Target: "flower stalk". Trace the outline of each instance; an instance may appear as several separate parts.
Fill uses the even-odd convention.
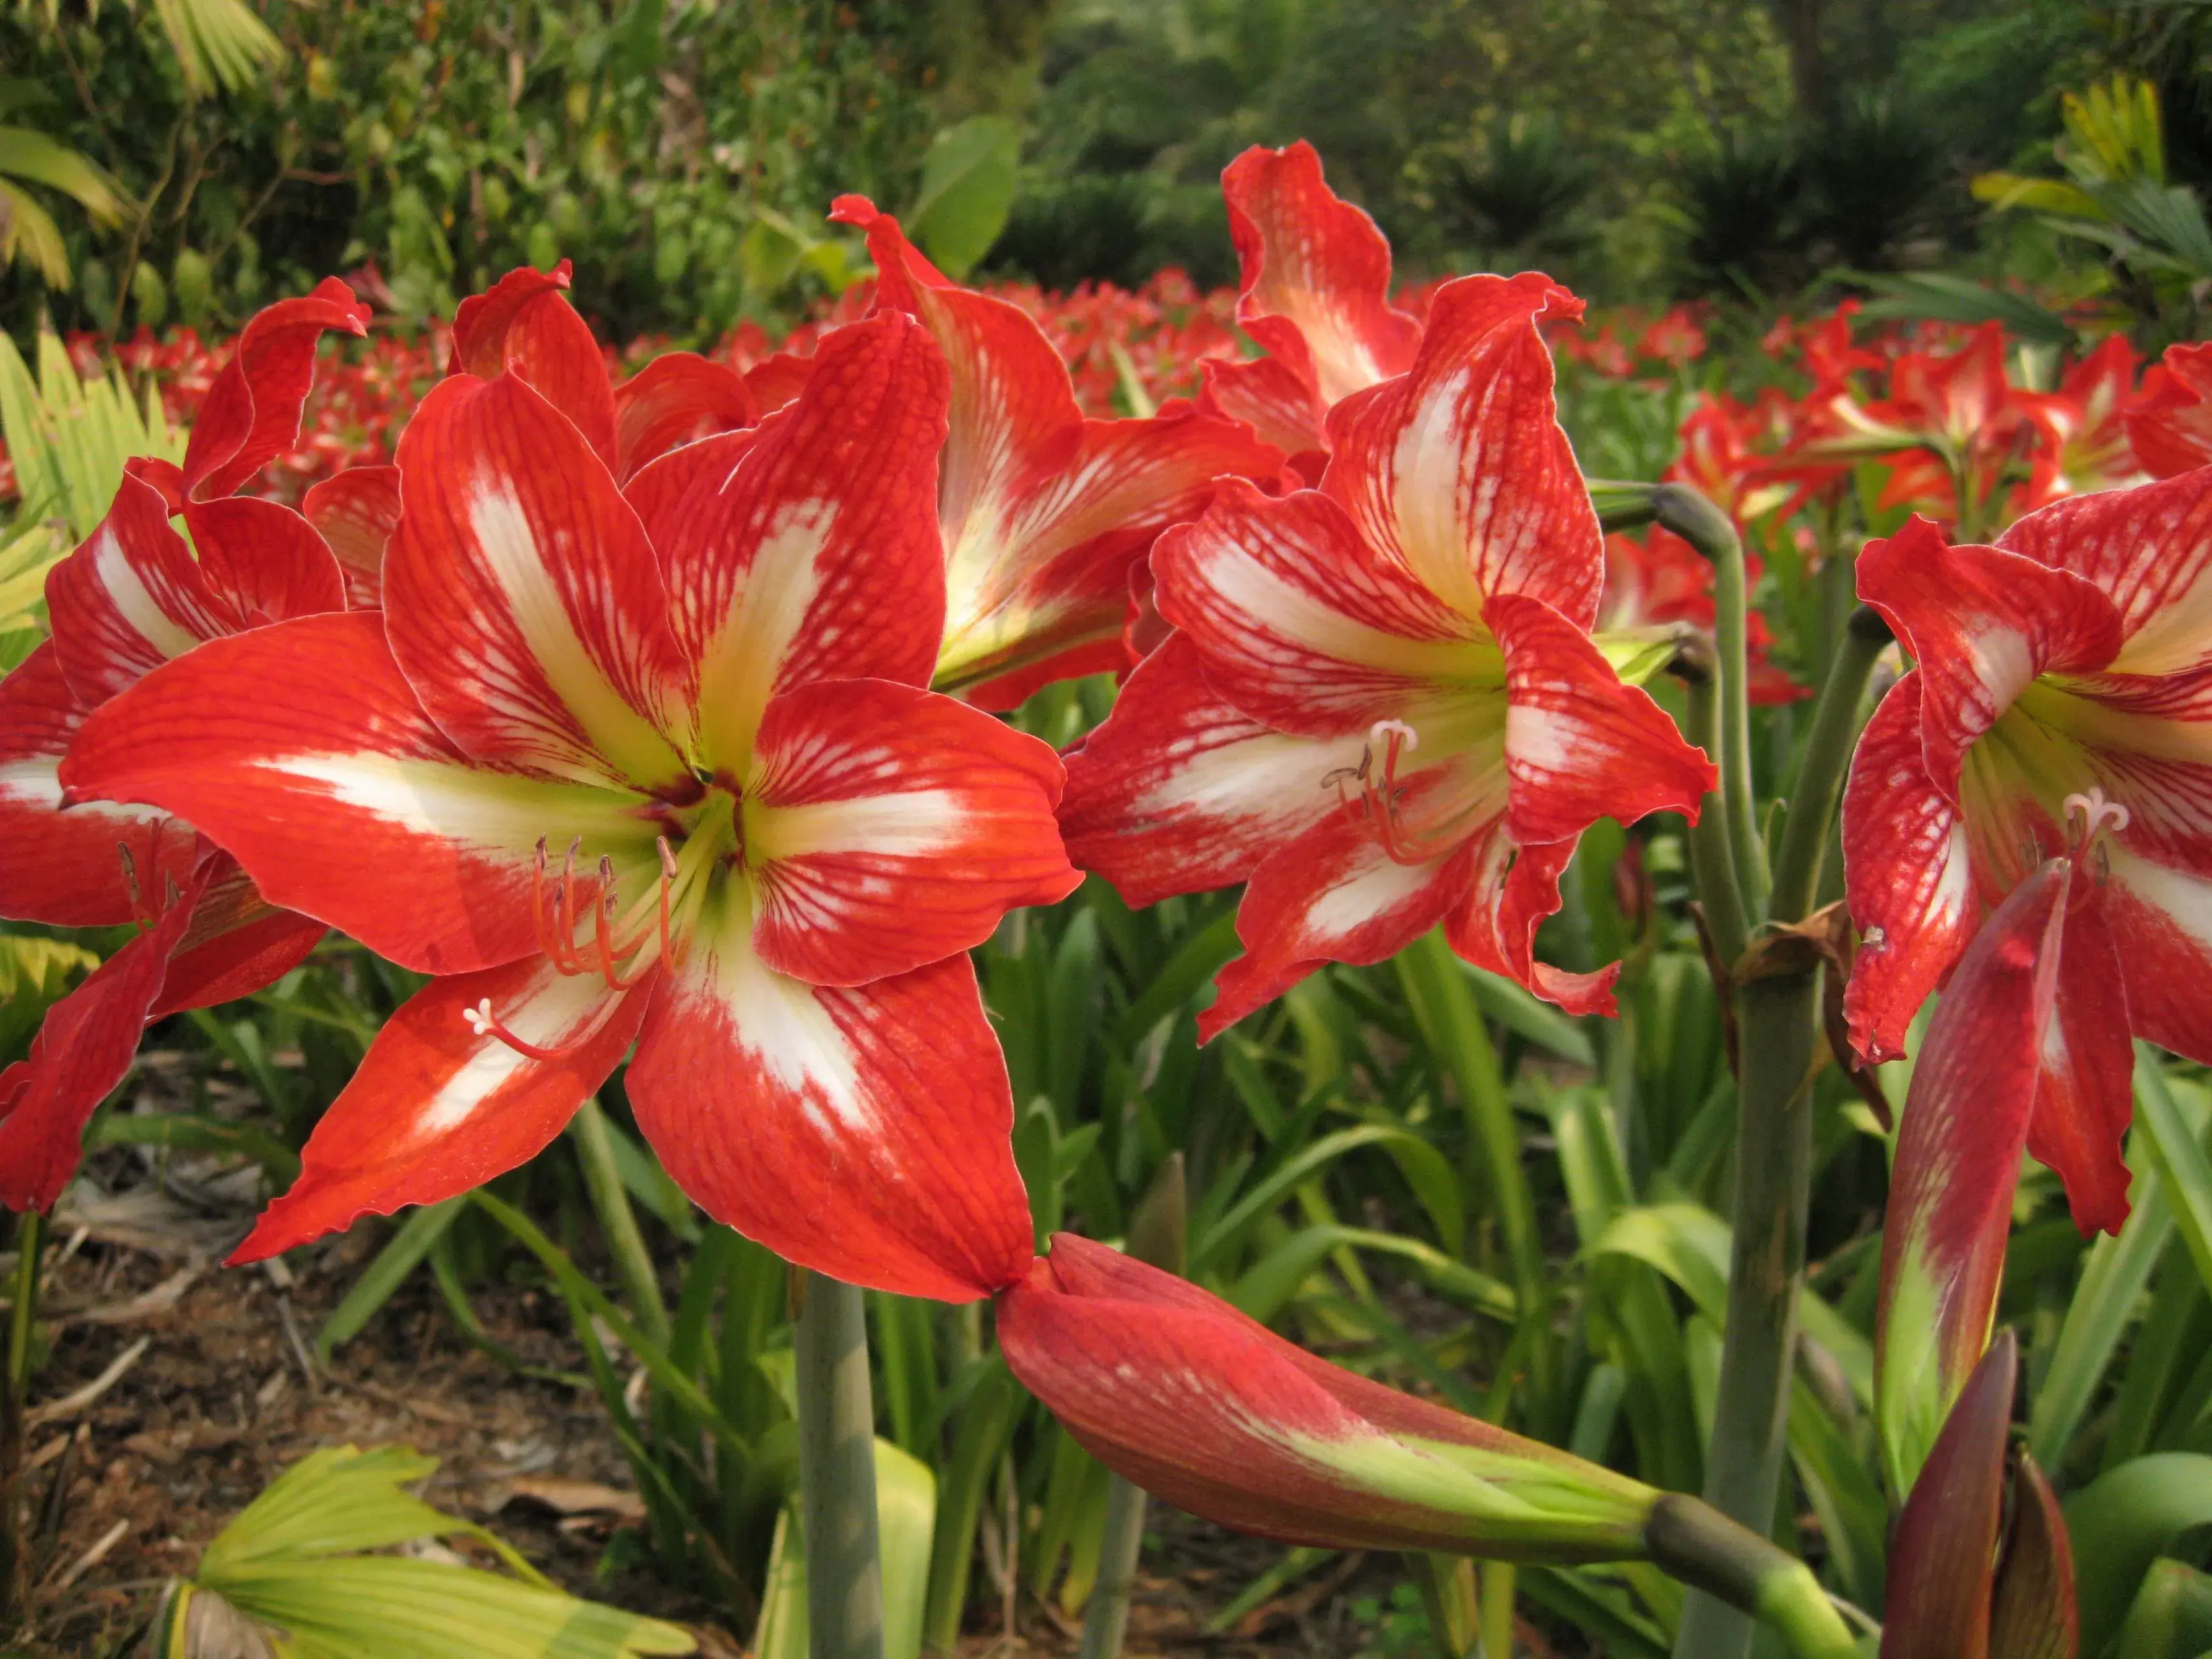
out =
[[[809,1628],[811,1659],[883,1659],[884,1635],[874,1455],[874,1431],[862,1290],[812,1271],[794,1270],[793,1284],[799,1296],[794,1324],[802,1520],[806,1550]]]

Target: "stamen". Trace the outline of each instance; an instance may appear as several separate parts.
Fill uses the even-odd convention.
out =
[[[573,927],[557,890],[548,899],[546,893],[548,863],[546,839],[541,836],[537,844],[534,860],[532,894],[533,921],[540,946],[558,971],[565,975],[582,974],[586,969],[573,949]]]
[[[473,1034],[480,1037],[489,1036],[523,1056],[545,1061],[557,1061],[574,1054],[599,1034],[621,1003],[620,998],[607,998],[586,1027],[567,1042],[551,1048],[531,1043],[513,1032],[494,1012],[489,996],[461,1011]]]
[[[1372,823],[1383,850],[1393,861],[1409,866],[1427,862],[1443,848],[1419,846],[1407,838],[1396,809],[1403,790],[1396,777],[1401,759],[1418,748],[1419,734],[1411,725],[1394,718],[1374,721],[1357,766],[1340,767],[1323,775],[1322,787],[1335,789],[1347,817],[1356,821],[1364,815]],[[1379,772],[1375,762],[1377,747],[1382,751]],[[1356,784],[1356,796],[1346,787]]]
[[[613,990],[627,989],[637,983],[653,966],[648,963],[626,979],[617,969],[612,937],[616,926],[615,881],[611,857],[602,854],[599,869],[601,884],[596,914],[595,938],[599,969],[605,982]],[[666,883],[665,877],[661,884],[662,937],[665,941]],[[624,956],[635,955],[638,947],[633,945],[623,951]]]

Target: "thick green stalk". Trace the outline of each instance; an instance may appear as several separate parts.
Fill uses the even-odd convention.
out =
[[[1117,1659],[1122,1649],[1146,1518],[1147,1494],[1124,1478],[1115,1474],[1110,1480],[1097,1572],[1086,1613],[1079,1659]]]
[[[638,1327],[657,1344],[665,1346],[670,1337],[669,1320],[655,1268],[619,1176],[608,1121],[595,1098],[586,1098],[572,1121],[570,1130],[587,1187],[617,1271],[629,1297]]]
[[[1741,983],[1735,988],[1741,1049],[1729,1299],[1705,1496],[1715,1510],[1762,1534],[1772,1524],[1783,1475],[1813,1157],[1813,1091],[1820,967],[1811,963]],[[1877,617],[1856,616],[1825,685],[1792,795],[1771,900],[1772,922],[1802,921],[1817,892],[1828,833],[1855,742],[1866,683],[1887,635]],[[1753,1629],[1744,1613],[1694,1593],[1686,1601],[1674,1650],[1680,1659],[1739,1659],[1748,1651]]]
[[[805,1273],[794,1330],[802,1516],[806,1552],[811,1659],[883,1659],[884,1614],[878,1551],[873,1424],[862,1291],[811,1270]]]
[[[35,1310],[45,1218],[36,1211],[26,1211],[19,1217],[15,1238],[18,1257],[14,1285],[4,1377],[0,1377],[0,1633],[13,1629],[20,1620],[26,1570],[21,1527],[27,1399],[32,1367]]]
[[[1687,832],[1687,851],[1692,882],[1711,941],[1723,965],[1741,956],[1748,934],[1744,903],[1730,854],[1725,809],[1721,793],[1717,789],[1704,797],[1698,821]],[[1708,674],[1686,678],[1688,737],[1711,752],[1717,746],[1718,693],[1714,679]]]
[[[1698,1592],[1691,1600],[1711,1605],[1729,1604],[1749,1629],[1749,1615],[1765,1620],[1782,1637],[1796,1659],[1855,1659],[1859,1650],[1844,1619],[1807,1566],[1759,1534],[1732,1522],[1698,1499],[1669,1493],[1658,1500],[1646,1525],[1645,1541],[1654,1564]],[[1678,1639],[1675,1653],[1705,1659],[1718,1648],[1687,1648]]]
[[[1749,912],[1756,915],[1764,905],[1768,881],[1765,848],[1758,827],[1751,764],[1747,674],[1747,598],[1745,562],[1741,541],[1729,516],[1697,491],[1679,484],[1661,484],[1653,490],[1656,523],[1689,541],[1714,566],[1716,618],[1714,635],[1717,706],[1718,766],[1731,860]]]

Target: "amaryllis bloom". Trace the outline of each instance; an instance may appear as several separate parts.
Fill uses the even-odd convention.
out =
[[[2136,355],[2124,336],[2115,333],[2070,368],[2054,392],[2020,394],[2036,433],[2025,504],[2033,508],[2067,496],[2144,482],[2147,471],[2137,462],[2129,433],[2129,418],[2136,400]]]
[[[2212,640],[2203,623],[2212,600],[2212,474],[2196,472],[2161,483],[2069,499],[2020,520],[1991,546],[1951,546],[1924,520],[1864,550],[1857,567],[1860,595],[1888,620],[1917,665],[1889,693],[1861,738],[1844,807],[1844,841],[1850,908],[1865,939],[1846,995],[1853,1042],[1869,1060],[1896,1056],[1913,1014],[1964,952],[1982,917],[2050,856],[2073,855],[2102,891],[2097,915],[2111,945],[2076,947],[2071,921],[2054,1036],[2045,1046],[2029,1150],[2059,1171],[2081,1225],[2115,1231],[2128,1210],[2119,1139],[2131,1111],[2124,1030],[2192,1058],[2212,1058],[2212,844],[2202,821],[2212,769],[2202,757],[2212,720]]]
[[[207,642],[290,617],[341,611],[347,601],[339,567],[322,539],[301,515],[273,501],[231,495],[294,443],[322,331],[363,330],[367,316],[342,283],[326,282],[307,298],[283,301],[256,314],[210,386],[181,465],[143,459],[129,462],[109,513],[88,539],[48,572],[46,590],[52,635],[0,687],[0,915],[67,927],[138,924],[146,930],[54,1010],[30,1057],[0,1078],[0,1201],[16,1208],[50,1208],[77,1165],[83,1124],[127,1068],[146,1022],[175,1011],[233,1000],[264,988],[300,963],[325,931],[321,922],[269,905],[234,863],[204,843],[191,826],[158,810],[96,802],[65,810],[58,772],[89,714],[155,668]],[[182,516],[191,545],[170,520]]]
[[[1405,1548],[1474,1553],[1497,1559],[1565,1563],[1639,1558],[1656,1491],[1554,1449],[1391,1389],[1308,1353],[1195,1285],[1092,1242],[1061,1233],[1022,1281],[999,1295],[997,1330],[1009,1367],[1089,1452],[1117,1474],[1178,1507],[1239,1530],[1284,1541],[1341,1548]]]
[[[623,487],[590,437],[517,374],[453,376],[423,401],[398,448],[403,514],[385,560],[383,611],[299,619],[209,645],[153,675],[88,722],[63,772],[74,796],[152,802],[184,814],[239,860],[269,895],[436,979],[392,1018],[304,1150],[302,1174],[241,1249],[250,1261],[378,1212],[461,1193],[538,1152],[636,1042],[626,1087],[641,1127],[676,1180],[709,1212],[800,1263],[885,1290],[961,1299],[1012,1281],[1030,1260],[1031,1223],[1011,1153],[1009,1085],[965,955],[1012,906],[1057,900],[1075,884],[1051,820],[1061,768],[1046,746],[927,689],[945,614],[934,496],[947,391],[942,356],[916,324],[889,313],[830,336],[798,400],[764,423],[676,448]]]
[[[1078,404],[1069,371],[1032,318],[1013,303],[952,284],[905,240],[896,221],[860,196],[837,199],[830,217],[864,228],[878,274],[875,307],[915,316],[945,350],[951,373],[950,434],[940,465],[939,507],[947,582],[947,623],[933,684],[985,708],[1010,708],[1047,682],[1130,665],[1124,635],[1131,608],[1133,579],[1160,532],[1202,513],[1224,475],[1274,482],[1285,459],[1242,422],[1176,404],[1148,419],[1086,419]]]
[[[1392,268],[1389,244],[1368,215],[1328,189],[1317,151],[1303,139],[1280,150],[1255,146],[1238,156],[1223,173],[1223,188],[1231,234],[1241,263],[1237,322],[1268,355],[1243,362],[1209,362],[1206,386],[1212,406],[1251,424],[1260,435],[1316,474],[1330,441],[1324,422],[1339,401],[1411,368],[1421,334],[1421,323],[1389,301]]]
[[[2212,462],[2212,342],[2172,345],[2144,377],[2138,397],[2124,416],[2128,435],[2142,469],[2155,478],[2171,477]]]
[[[1441,922],[1460,954],[1578,1012],[1610,1007],[1613,968],[1577,975],[1534,961],[1532,943],[1581,832],[1597,818],[1696,809],[1715,771],[1643,691],[1623,685],[1590,635],[1604,575],[1599,523],[1553,409],[1552,364],[1537,325],[1580,306],[1545,277],[1466,277],[1438,293],[1413,370],[1338,404],[1331,417],[1332,458],[1321,487],[1278,499],[1231,483],[1204,519],[1163,536],[1152,557],[1161,615],[1179,631],[1136,670],[1111,715],[1073,756],[1062,825],[1077,866],[1107,876],[1132,903],[1247,880],[1237,930],[1249,953],[1224,969],[1200,1029],[1210,1036],[1328,961],[1377,962]]]

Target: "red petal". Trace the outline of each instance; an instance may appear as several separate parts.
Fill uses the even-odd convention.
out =
[[[743,377],[748,391],[764,417],[782,409],[796,399],[813,371],[813,357],[780,350],[745,372]]]
[[[1929,779],[1948,799],[1956,799],[1964,756],[2036,678],[2046,672],[2090,672],[2106,666],[2120,647],[2120,619],[2105,595],[2081,578],[1999,549],[1948,544],[1939,526],[1917,516],[1897,536],[1868,543],[1856,562],[1858,592],[1892,624],[1919,666],[1922,744]]]
[[[191,938],[179,946],[149,1016],[149,1021],[186,1008],[211,1006],[253,994],[276,982],[306,959],[329,930],[319,921],[257,902],[223,919],[222,927],[196,944]],[[198,921],[205,921],[210,902],[204,901]]]
[[[1876,1340],[1876,1417],[1894,1486],[1910,1478],[1988,1341],[2003,1267],[2012,1206],[2058,983],[2071,866],[2057,859],[2021,885],[1975,936],[1944,993],[1916,1066],[1899,1125],[1883,1243]]]
[[[1333,456],[1322,487],[1344,502],[1369,544],[1399,557],[1437,597],[1468,616],[1480,616],[1484,599],[1506,593],[1540,599],[1585,629],[1594,623],[1603,582],[1602,534],[1570,445],[1556,418],[1553,362],[1539,325],[1580,314],[1581,301],[1539,275],[1468,277],[1449,283],[1437,295],[1416,362],[1406,376],[1354,397],[1330,412]]]
[[[1437,924],[1464,898],[1474,879],[1479,857],[1476,841],[1462,839],[1422,864],[1399,864],[1384,850],[1370,822],[1339,813],[1268,857],[1253,873],[1237,915],[1237,933],[1248,952],[1220,970],[1217,1000],[1199,1016],[1199,1034],[1202,1042],[1271,1000],[1329,960],[1363,965],[1384,960]],[[1424,775],[1430,790],[1449,787],[1453,781],[1439,772]],[[1419,810],[1422,782],[1406,789],[1413,810]]]
[[[2151,675],[2176,672],[2212,664],[2205,627],[2212,611],[2212,471],[2200,470],[2170,480],[2063,500],[2015,521],[1999,538],[1998,546],[2081,578],[2103,593],[2118,611],[2124,643],[2110,665],[2115,672]]]
[[[1397,562],[1369,550],[1337,502],[1314,490],[1273,499],[1241,480],[1227,480],[1205,519],[1164,536],[1152,559],[1160,613],[1203,653],[1207,678],[1237,709],[1280,732],[1318,738],[1337,737],[1388,718],[1407,718],[1410,702],[1458,703],[1470,697],[1496,696],[1504,672],[1498,652],[1476,619],[1453,612]]]
[[[756,429],[693,446],[711,458],[741,448],[733,471],[702,474],[677,505],[655,509],[654,531],[682,647],[696,668],[699,752],[708,764],[740,766],[768,698],[807,680],[870,677],[926,684],[943,629],[944,577],[936,516],[936,454],[944,440],[946,387],[944,362],[925,331],[904,315],[890,312],[838,330],[824,338],[813,376],[797,402]]]
[[[236,631],[242,619],[214,586],[169,520],[168,508],[157,489],[126,473],[106,518],[88,539],[48,572],[46,586],[57,657],[72,690],[86,708],[96,707],[154,668],[208,639]]]
[[[2029,1154],[2061,1174],[2075,1219],[2083,1232],[2118,1232],[2129,1214],[2130,1171],[2122,1155],[2122,1143],[2132,1115],[2133,1048],[2130,1039],[2129,976],[2113,942],[2104,903],[2094,890],[2075,903],[2064,925],[2052,1024],[2046,1033],[2027,1143]]]
[[[301,1176],[264,1213],[230,1260],[233,1265],[258,1261],[346,1227],[362,1213],[390,1214],[407,1205],[432,1203],[465,1193],[526,1161],[546,1146],[618,1063],[637,1031],[650,992],[616,993],[596,977],[564,977],[541,957],[489,970],[436,980],[406,1003],[384,1024],[353,1079],[320,1119],[303,1151]],[[574,1047],[559,1060],[532,1058],[473,1030],[468,1013],[488,1000],[494,1015],[523,1041],[544,1048]]]
[[[1990,1644],[1990,1659],[2075,1659],[2079,1644],[2079,1619],[2069,1534],[2056,1493],[2033,1459],[2023,1449],[2017,1455],[2010,1523],[2000,1561],[1993,1601]]]
[[[745,849],[758,896],[752,943],[772,970],[817,984],[854,985],[908,970],[983,943],[1009,908],[1058,902],[1081,883],[1063,851],[1053,815],[1065,773],[1049,746],[943,696],[883,680],[819,681],[772,698],[759,732],[745,790]]]
[[[743,378],[732,369],[694,353],[678,351],[659,356],[614,391],[619,454],[618,476],[626,482],[645,465],[678,447],[714,434],[752,427],[762,415]]]
[[[1018,1279],[1031,1255],[1028,1201],[1011,1153],[1012,1102],[1003,1060],[982,1012],[970,962],[963,954],[860,988],[821,989],[772,972],[753,951],[739,904],[695,934],[691,957],[657,992],[626,1082],[638,1122],[674,1179],[712,1216],[793,1261],[846,1281],[902,1294],[967,1302]]]
[[[247,498],[222,498],[206,502],[188,502],[183,510],[203,575],[212,590],[236,613],[241,628],[346,608],[345,582],[331,548],[302,514],[276,502]]]
[[[1324,455],[1326,444],[1319,399],[1297,371],[1277,356],[1245,360],[1207,360],[1201,364],[1204,387],[1200,407],[1250,425],[1259,439],[1297,459]]]
[[[390,656],[377,613],[348,613],[296,620],[212,643],[150,677],[88,720],[64,768],[63,786],[76,795],[154,801],[178,812],[238,859],[270,902],[316,917],[419,972],[465,972],[514,961],[538,949],[531,901],[532,855],[541,836],[559,850],[570,836],[581,836],[587,870],[600,853],[638,842],[640,796],[551,782],[473,767],[428,718]]]
[[[1173,635],[1133,671],[1108,719],[1066,757],[1068,777],[1060,811],[1060,830],[1075,867],[1103,875],[1131,905],[1143,906],[1174,894],[1206,890],[1243,880],[1274,850],[1344,810],[1330,777],[1358,766],[1366,746],[1364,730],[1329,741],[1281,735],[1244,714],[1212,690],[1194,644]]]
[[[483,761],[595,782],[663,783],[687,772],[659,726],[680,702],[686,676],[667,621],[669,597],[641,525],[574,428],[530,386],[510,375],[489,383],[456,375],[434,389],[411,419],[398,447],[404,510],[383,570],[391,649],[430,714],[461,749]]]
[[[1871,1063],[1902,1056],[1907,1028],[1929,994],[1942,982],[1972,938],[1980,913],[1964,817],[1928,778],[1921,742],[1921,678],[1910,672],[1890,690],[1863,732],[1854,755],[1843,806],[1843,846],[1848,908],[1863,939],[1845,992],[1845,1006],[1853,1045]]]
[[[2162,361],[2145,375],[2139,399],[2124,417],[2134,452],[2143,468],[2157,478],[2172,477],[2212,463],[2212,343],[2178,344],[2168,348]]]
[[[48,1210],[58,1200],[81,1162],[82,1130],[99,1104],[126,1075],[173,949],[185,933],[204,883],[204,874],[191,878],[152,928],[127,944],[48,1012],[26,1059],[0,1073],[0,1202],[15,1210]]]
[[[54,645],[49,641],[0,683],[0,843],[9,849],[0,862],[0,915],[65,927],[109,926],[129,921],[151,906],[168,883],[181,885],[197,859],[192,834],[159,811],[91,802],[64,809],[58,771],[82,724],[84,712],[64,679]],[[125,869],[123,849],[128,849],[143,902],[135,902]]]
[[[1617,1010],[1612,989],[1620,969],[1617,962],[1590,974],[1571,973],[1535,960],[1533,948],[1540,925],[1560,908],[1559,879],[1575,852],[1575,841],[1516,847],[1502,831],[1484,843],[1477,863],[1475,880],[1462,907],[1446,918],[1447,940],[1459,955],[1475,965],[1510,977],[1540,996],[1577,1015],[1595,1013],[1611,1017]]]
[[[232,357],[215,379],[193,421],[180,480],[187,494],[202,501],[234,493],[297,442],[304,403],[313,384],[319,335],[332,328],[358,337],[367,334],[368,307],[356,302],[349,288],[336,278],[325,278],[309,296],[278,301],[256,313],[241,332]]]
[[[1242,273],[1237,321],[1252,337],[1311,383],[1324,407],[1409,368],[1420,337],[1419,325],[1387,302],[1392,268],[1389,244],[1368,215],[1328,189],[1318,154],[1301,140],[1280,151],[1255,147],[1239,155],[1223,173],[1223,191]]]
[[[1993,1568],[2004,1496],[2005,1450],[2017,1374],[2017,1348],[2008,1331],[1991,1348],[1951,1412],[1899,1516],[1892,1548],[1881,1659],[1988,1659]]]
[[[463,300],[454,316],[454,370],[489,381],[510,370],[529,382],[552,406],[570,420],[604,463],[612,469],[617,463],[617,409],[605,359],[590,328],[564,297],[570,281],[571,263],[563,259],[550,273],[524,267],[511,271],[484,294]]]
[[[1671,719],[1640,689],[1625,685],[1586,634],[1540,599],[1502,594],[1490,600],[1484,614],[1506,658],[1505,766],[1512,790],[1508,820],[1514,839],[1525,844],[1570,840],[1602,816],[1626,824],[1654,811],[1677,811],[1695,823],[1704,795],[1717,787],[1718,773],[1703,752],[1682,740]]]
[[[302,513],[321,535],[343,568],[350,605],[360,610],[381,605],[381,572],[386,549],[398,522],[401,507],[399,471],[396,466],[361,466],[348,469],[308,489],[302,502]]]

